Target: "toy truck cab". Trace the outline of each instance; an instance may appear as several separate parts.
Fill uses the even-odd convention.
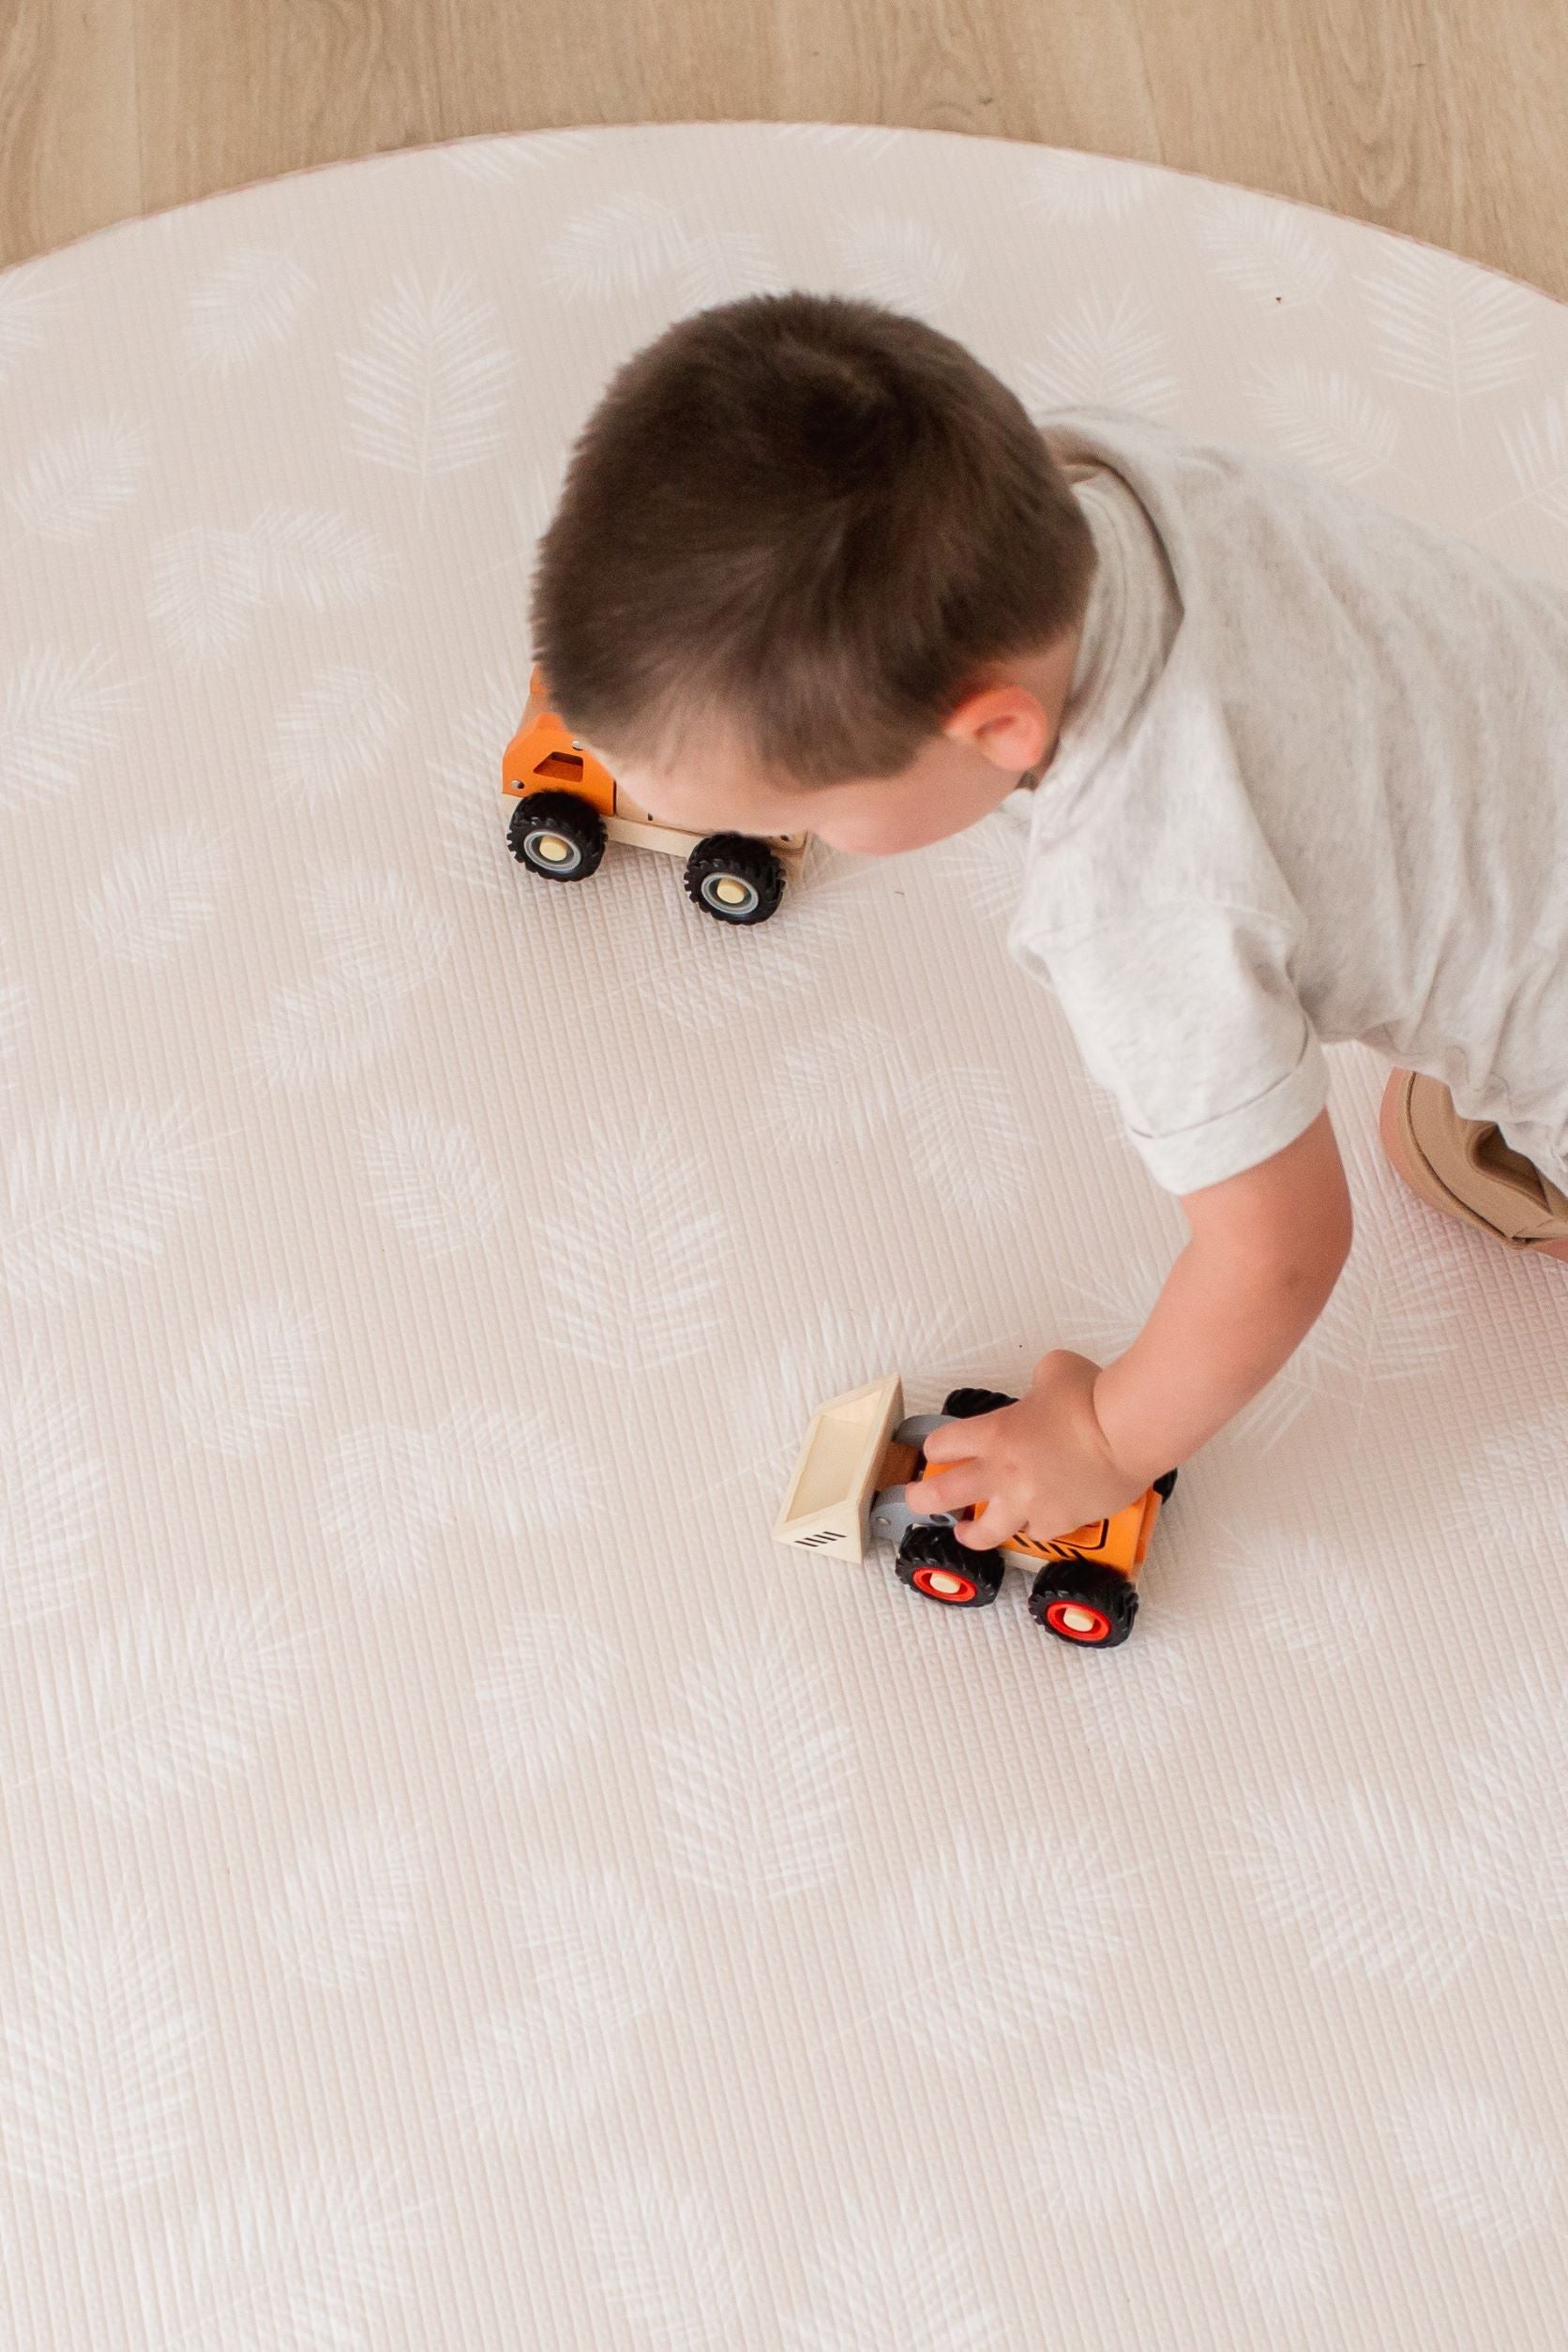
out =
[[[826,1401],[814,1414],[773,1530],[776,1542],[860,1561],[872,1539],[895,1545],[898,1579],[925,1598],[948,1606],[983,1606],[997,1598],[1007,1561],[1036,1567],[1029,1601],[1030,1614],[1058,1638],[1082,1646],[1112,1647],[1128,1638],[1138,1606],[1137,1582],[1160,1509],[1177,1482],[1172,1469],[1117,1514],[1046,1540],[1019,1530],[996,1549],[976,1549],[960,1544],[954,1532],[957,1517],[978,1516],[984,1504],[958,1513],[921,1513],[910,1502],[925,1477],[923,1444],[933,1429],[951,1420],[990,1412],[1015,1401],[999,1393],[965,1388],[950,1392],[940,1413],[904,1418],[901,1379],[893,1374]]]
[[[776,909],[788,879],[797,879],[809,837],[799,833],[761,837],[734,833],[702,836],[664,824],[630,798],[600,761],[576,739],[550,705],[549,689],[539,663],[531,671],[529,697],[521,719],[502,758],[502,793],[517,801],[506,836],[513,855],[535,874],[553,881],[583,881],[597,868],[609,840],[681,856],[686,893],[701,911],[724,923],[747,926],[766,920]]]

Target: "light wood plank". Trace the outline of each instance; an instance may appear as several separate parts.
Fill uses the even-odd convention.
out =
[[[53,248],[144,209],[139,158],[138,94],[132,0],[0,0],[0,267]]]
[[[1568,87],[1568,9],[1525,0],[957,0],[949,8],[840,0],[0,0],[0,263],[17,261],[109,221],[323,162],[480,132],[596,122],[776,119],[886,122],[1056,144],[1158,161],[1369,220],[1468,256],[1568,299],[1568,142],[1560,136],[1561,95]]]

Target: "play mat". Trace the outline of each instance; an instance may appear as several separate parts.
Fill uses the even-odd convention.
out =
[[[1035,413],[1098,400],[1298,457],[1378,501],[1568,581],[1568,310],[1529,288],[1404,237],[1176,172],[995,140],[849,127],[686,123],[476,140],[309,172],[103,232],[0,277],[0,930],[3,1899],[0,1903],[0,2342],[14,2352],[1478,2352],[1568,2341],[1568,1270],[1512,1256],[1412,1199],[1380,1156],[1373,1058],[1334,1048],[1331,1108],[1355,1196],[1355,1248],[1331,1307],[1275,1383],[1184,1470],[1154,1533],[1133,1637],[1096,1653],[1050,1638],[1014,1574],[989,1608],[931,1606],[875,1551],[862,1564],[776,1547],[769,1532],[809,1417],[825,1397],[897,1373],[912,1415],[965,1383],[1014,1393],[1049,1345],[1113,1354],[1143,1319],[1185,1230],[1083,1075],[1055,1003],[1004,956],[1018,838],[1003,820],[892,862],[809,850],[776,914],[749,928],[704,918],[672,861],[615,843],[579,886],[535,880],[508,853],[499,763],[528,692],[527,583],[571,439],[617,363],[686,309],[787,285],[868,294],[961,337]]]

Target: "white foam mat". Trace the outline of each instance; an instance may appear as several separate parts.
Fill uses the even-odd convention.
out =
[[[1404,238],[1188,175],[996,140],[811,126],[678,124],[471,142],[309,173],[106,232],[0,278],[0,2343],[34,2352],[620,2352],[652,2346],[867,2352],[1551,2346],[1568,2331],[1567,1271],[1512,1256],[1412,1200],[1380,1155],[1373,1058],[1331,1054],[1357,1239],[1334,1300],[1280,1379],[1188,1466],[1158,1528],[1132,1640],[1097,1655],[1049,1639],[1013,1575],[992,1608],[943,1611],[901,1588],[884,1553],[858,1567],[778,1549],[768,1533],[812,1408],[893,1370],[919,1412],[961,1382],[1015,1390],[1051,1344],[1110,1355],[1137,1331],[1185,1232],[1083,1075],[1054,1003],[1004,957],[1016,848],[1000,822],[895,862],[813,852],[777,915],[751,931],[704,920],[670,861],[616,845],[580,887],[535,882],[507,853],[498,761],[526,696],[528,574],[571,438],[615,365],[682,311],[769,286],[865,292],[957,334],[1037,412],[1094,399],[1292,454],[1532,567],[1568,579],[1567,312],[1540,294]]]

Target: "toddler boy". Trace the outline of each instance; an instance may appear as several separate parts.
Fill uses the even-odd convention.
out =
[[[535,578],[533,641],[565,719],[645,807],[691,831],[811,832],[840,850],[876,856],[922,847],[1003,809],[1020,844],[1020,890],[1008,951],[1061,1001],[1088,1069],[1109,1091],[1153,1180],[1179,1199],[1190,1231],[1140,1334],[1108,1365],[1053,1349],[1018,1405],[934,1433],[927,1507],[988,1506],[958,1531],[973,1546],[1070,1528],[1119,1508],[1204,1443],[1278,1371],[1324,1308],[1351,1244],[1351,1203],[1327,1108],[1326,1041],[1358,1039],[1391,1063],[1380,1129],[1395,1169],[1424,1200],[1515,1249],[1568,1261],[1568,592],[1269,453],[1191,436],[1109,405],[1052,412],[1036,427],[998,380],[938,330],[871,304],[793,293],[688,317],[623,369],[580,445]],[[909,713],[908,754],[822,773],[836,731],[813,693],[850,712],[858,688],[879,714]],[[609,547],[618,501],[624,557],[609,581],[591,568]],[[1052,626],[1020,638],[1033,577]]]

